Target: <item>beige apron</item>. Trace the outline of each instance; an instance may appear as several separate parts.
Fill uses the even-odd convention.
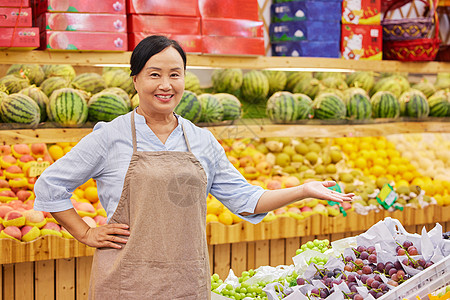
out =
[[[130,225],[130,235],[127,243],[121,249],[105,248],[98,248],[94,255],[91,277],[89,299],[103,300],[124,299],[190,299],[195,300],[210,299],[210,274],[206,235],[206,192],[207,180],[206,175],[200,163],[191,152],[190,146],[183,127],[183,132],[189,152],[161,151],[137,151],[134,111],[131,116],[131,123],[133,142],[133,153],[125,179],[121,197],[118,206],[109,223],[122,223]]]

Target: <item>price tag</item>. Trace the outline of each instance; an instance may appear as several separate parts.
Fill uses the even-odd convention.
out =
[[[30,162],[30,166],[28,170],[28,176],[30,177],[34,177],[38,176],[42,174],[44,170],[50,166],[50,162],[46,161],[40,161],[42,162],[34,161],[32,162]]]
[[[339,207],[340,212],[342,213],[344,217],[348,215],[347,214],[343,207],[342,207],[341,203],[333,201],[328,201],[328,204],[332,206],[334,205],[338,205]],[[334,186],[328,187],[328,189],[341,193],[342,193],[342,191],[340,185],[336,183]]]
[[[390,184],[385,184],[380,191],[376,198],[378,202],[381,205],[386,209],[390,208],[395,202],[397,200],[398,196],[395,192],[393,188]]]

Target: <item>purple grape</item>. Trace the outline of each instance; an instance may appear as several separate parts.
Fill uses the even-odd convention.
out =
[[[355,288],[357,288],[357,284],[353,284],[355,285],[351,285],[351,287],[349,287],[350,291],[355,293],[356,291],[357,293],[357,289]]]
[[[350,256],[346,256],[345,258],[345,262],[348,262],[353,261],[353,258]]]
[[[382,282],[378,288],[382,290],[383,291],[388,291],[388,289],[389,289],[387,285],[383,283]]]
[[[324,298],[328,297],[330,293],[329,292],[327,289],[322,289],[320,292],[320,297]]]
[[[421,271],[424,270],[424,267],[419,265],[416,269]]]
[[[314,288],[311,290],[311,294],[314,294],[318,296],[319,294],[319,289],[318,288]]]
[[[335,277],[339,276],[342,272],[339,268],[337,268],[333,270],[334,275]]]
[[[403,269],[401,263],[398,261],[397,260],[394,264],[394,267],[398,270],[402,270]]]
[[[372,255],[369,255],[368,259],[369,263],[376,264],[377,262],[377,256],[374,254],[370,254]]]
[[[431,267],[434,263],[431,261],[429,263],[428,261],[425,265],[425,268]]]
[[[385,265],[384,264],[380,262],[380,263],[377,264],[377,269],[379,272],[383,272],[385,268]]]
[[[369,276],[367,275],[362,275],[361,278],[361,280],[363,284],[366,284],[368,279],[369,279]]]
[[[356,251],[361,253],[362,252],[367,250],[365,246],[358,246],[356,250]]]
[[[410,259],[406,258],[402,260],[402,263],[407,266],[409,265],[409,260]]]
[[[333,282],[333,279],[331,278],[327,278],[324,283],[326,286],[331,287]]]
[[[362,269],[363,274],[371,274],[372,272],[372,268],[368,266],[364,266]]]
[[[334,279],[333,282],[334,283],[338,285],[342,283],[344,281],[341,279]]]
[[[297,285],[301,285],[300,286],[305,284],[305,279],[304,279],[300,277],[298,277],[296,281],[297,281]]]
[[[332,271],[327,271],[326,274],[326,276],[330,277],[334,277],[334,272]]]
[[[376,251],[375,247],[374,246],[370,246],[367,248],[367,252],[370,254],[371,254],[375,251]]]
[[[376,299],[382,297],[383,295],[383,293],[381,292],[377,292],[379,293],[376,293],[375,297]]]
[[[392,267],[389,271],[389,276],[393,276],[392,275],[397,273],[397,269],[393,268]]]
[[[360,294],[356,294],[353,299],[356,300],[364,300],[364,299]]]
[[[364,251],[362,253],[361,251],[359,258],[363,260],[366,260],[369,256],[368,252]]]
[[[368,278],[366,281],[366,284],[370,286],[371,286],[371,284],[375,281],[373,277],[370,277],[372,278]]]
[[[403,242],[403,246],[406,250],[407,249],[411,246],[413,246],[413,243],[411,241],[407,240]]]
[[[398,253],[398,249],[399,250],[404,248],[401,246],[397,246],[395,252]]]
[[[419,258],[417,261],[418,264],[423,267],[426,265],[426,261],[422,258]]]
[[[377,292],[373,290],[370,290],[369,292],[374,298],[376,296]]]
[[[362,259],[356,259],[354,263],[356,263],[354,264],[360,267],[362,267],[364,265],[364,261],[363,263]]]
[[[360,274],[356,274],[355,277],[359,280],[361,280],[361,276],[363,275]]]
[[[322,279],[322,277],[319,273],[317,276],[316,274],[313,278],[314,280],[318,280]]]
[[[375,280],[381,282],[382,280],[380,276],[381,275],[376,274],[374,277]]]
[[[356,276],[353,274],[349,274],[348,277],[348,281],[351,282],[356,282]]]
[[[390,263],[386,263],[385,268],[386,273],[388,273],[391,268],[394,268],[394,265],[393,264],[389,262]]]
[[[377,289],[379,287],[380,283],[379,281],[374,280],[370,286],[375,289]]]

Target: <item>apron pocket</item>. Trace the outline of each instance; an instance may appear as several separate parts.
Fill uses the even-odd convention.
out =
[[[121,272],[120,295],[126,299],[157,299],[163,297],[167,299],[207,299],[207,294],[210,293],[207,280],[211,280],[208,273],[207,275],[206,260],[196,260],[180,262],[160,262],[135,259],[124,259],[121,263]]]

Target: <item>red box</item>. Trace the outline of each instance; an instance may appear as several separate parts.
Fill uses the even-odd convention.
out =
[[[127,14],[146,14],[167,15],[190,16],[199,16],[198,4],[197,0],[127,0]]]
[[[27,8],[5,7],[0,7],[0,16],[2,17],[2,21],[0,23],[0,27],[32,27],[32,13],[31,8]]]
[[[42,13],[47,12],[60,12],[93,13],[107,13],[122,14],[126,14],[125,0],[34,0],[33,8],[36,8],[36,17]]]
[[[169,34],[186,35],[201,35],[200,26],[200,18],[198,17],[167,16],[149,15],[128,15],[128,26],[129,32],[142,32],[151,34],[156,33],[164,32]]]
[[[342,23],[345,24],[375,25],[381,25],[381,0],[343,0],[342,5]]]
[[[199,6],[200,14],[202,18],[227,18],[238,19],[259,20],[259,8],[257,0],[198,0]]]
[[[361,59],[380,60],[382,59],[382,26],[378,25],[364,25],[342,24],[341,33],[341,54],[343,58],[357,60]]]
[[[205,54],[230,55],[241,55],[246,56],[250,55],[252,56],[265,55],[264,38],[252,38],[238,37],[216,36],[202,36],[203,51],[201,51]]]
[[[30,50],[39,47],[39,29],[36,27],[32,27],[28,28],[0,28],[0,49],[9,48],[13,48],[28,49]]]
[[[99,14],[77,13],[45,13],[36,18],[36,26],[39,27],[41,31],[47,30],[54,31],[83,31],[106,32],[127,32],[127,16],[119,14]]]
[[[28,0],[0,0],[0,6],[3,7],[29,7],[30,5],[30,1]]]
[[[127,33],[92,32],[55,31],[45,31],[41,33],[41,49],[52,50],[58,50],[95,51],[127,51],[128,42],[127,39]]]
[[[202,18],[202,35],[219,36],[230,36],[253,37],[264,37],[263,28],[263,22],[261,21],[234,19],[208,18]]]
[[[175,35],[163,33],[158,33],[158,34],[166,36],[171,39],[175,40],[181,45],[185,52],[190,53],[201,53],[202,49],[202,39],[201,35]],[[132,32],[134,33],[129,33],[128,37],[129,43],[129,51],[134,50],[138,43],[149,35],[148,33],[140,32]]]

